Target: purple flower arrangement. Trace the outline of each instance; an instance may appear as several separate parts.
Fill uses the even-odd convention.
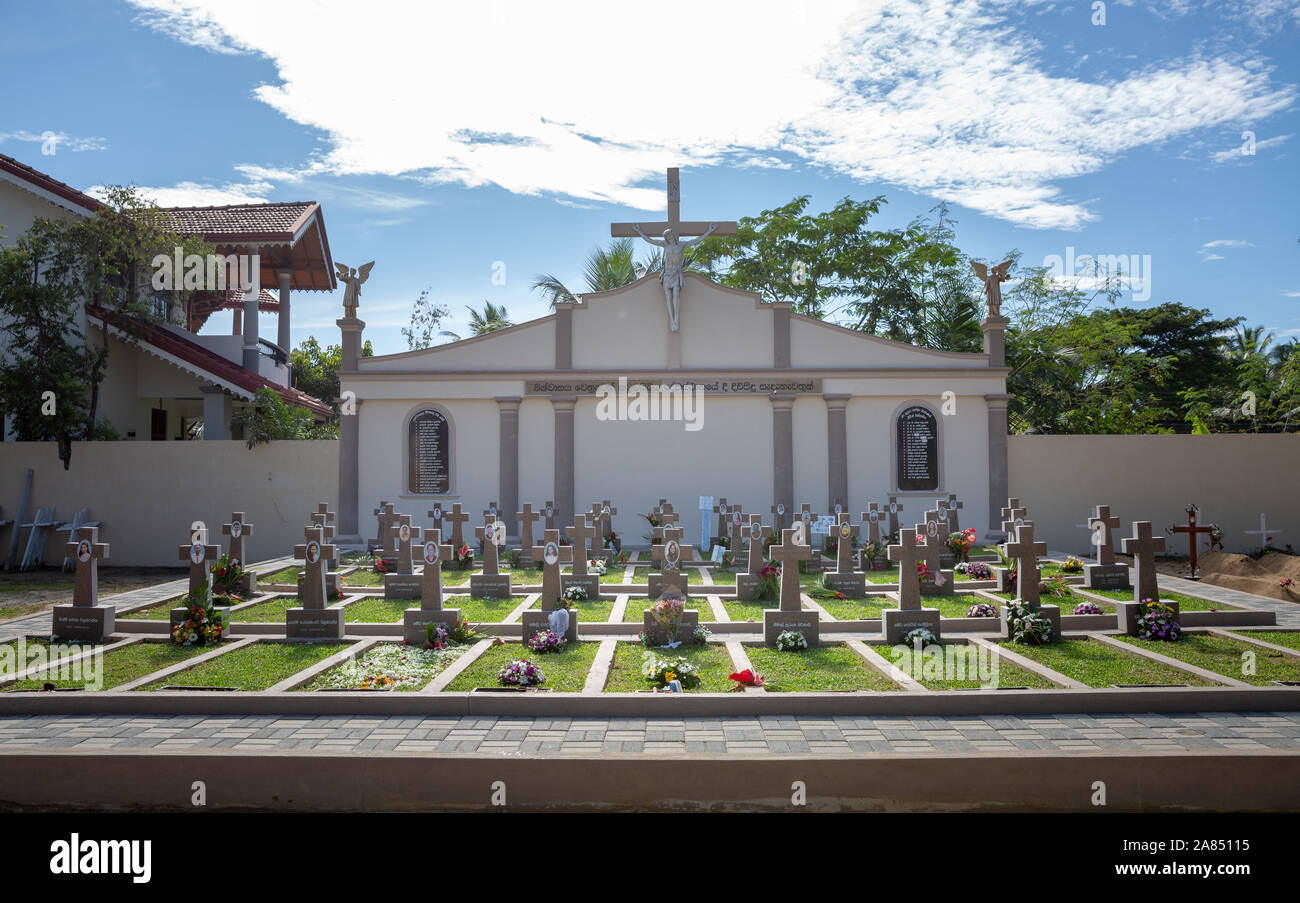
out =
[[[1142,600],[1142,613],[1137,620],[1138,638],[1156,641],[1178,641],[1181,637],[1181,628],[1171,607],[1149,598]]]
[[[549,630],[544,630],[529,638],[526,644],[530,650],[539,654],[543,654],[559,652],[568,641],[564,638]]]
[[[1078,604],[1073,610],[1073,614],[1078,615],[1098,615],[1103,613],[1101,607],[1093,602],[1088,601]]]
[[[964,564],[964,568],[962,572],[971,579],[992,579],[993,575],[992,568],[987,564],[983,562],[970,562]]]
[[[525,659],[509,662],[498,671],[498,680],[503,686],[512,687],[522,687],[537,686],[546,682],[542,669]]]
[[[966,615],[969,618],[994,618],[999,617],[999,613],[995,606],[986,602],[980,602],[971,606]]]

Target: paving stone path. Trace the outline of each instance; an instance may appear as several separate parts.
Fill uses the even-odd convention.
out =
[[[1020,750],[1065,752],[1300,749],[1300,712],[1240,714],[1226,713],[948,717],[807,717],[789,716],[667,719],[609,719],[493,717],[394,717],[326,716],[314,717],[128,716],[28,716],[0,718],[0,751],[20,749],[99,751],[136,749],[201,751],[226,750],[234,754],[298,750],[356,753],[384,750],[490,754],[714,753],[753,756],[804,754],[945,753],[981,754]]]

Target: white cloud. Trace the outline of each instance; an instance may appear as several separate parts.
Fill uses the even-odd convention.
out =
[[[31,143],[38,143],[52,147],[55,154],[61,149],[73,152],[106,150],[108,146],[106,139],[99,137],[81,137],[48,130],[38,133],[25,130],[18,130],[11,132],[0,132],[0,144],[10,140]]]
[[[1026,4],[1009,0],[840,0],[794,5],[778,0],[636,5],[580,0],[564,5],[498,1],[430,6],[372,0],[361,13],[341,0],[324,1],[307,17],[295,6],[246,0],[134,0],[146,24],[187,43],[219,53],[252,52],[274,61],[279,79],[253,93],[293,122],[325,131],[330,148],[298,171],[248,168],[248,175],[375,174],[412,176],[430,183],[492,184],[525,195],[554,194],[574,203],[610,203],[660,211],[664,166],[777,165],[799,158],[860,179],[902,186],[1026,226],[1076,228],[1098,217],[1088,200],[1066,196],[1064,180],[1098,171],[1128,151],[1191,135],[1199,129],[1252,123],[1293,105],[1295,88],[1271,84],[1269,67],[1256,60],[1197,58],[1138,67],[1116,80],[1053,75],[1034,33],[1010,24]]]
[[[204,185],[190,181],[184,181],[172,186],[158,187],[139,186],[138,190],[141,196],[151,200],[160,207],[167,207],[252,204],[266,203],[272,187],[269,183],[229,184],[220,186]],[[95,185],[85,191],[93,197],[103,198],[105,186]]]
[[[1293,136],[1288,134],[1271,137],[1267,139],[1256,141],[1253,146],[1253,153],[1242,152],[1247,146],[1244,141],[1241,145],[1224,150],[1215,152],[1210,156],[1214,163],[1223,163],[1241,161],[1250,161],[1261,150],[1267,150],[1281,145]]]
[[[1220,239],[1207,242],[1202,245],[1202,249],[1226,247],[1254,247],[1254,244],[1250,241],[1238,239]]]

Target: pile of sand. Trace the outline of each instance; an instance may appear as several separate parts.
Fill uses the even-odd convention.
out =
[[[1300,556],[1277,552],[1268,552],[1257,560],[1246,555],[1220,552],[1212,552],[1199,557],[1198,563],[1204,583],[1256,594],[1274,599],[1300,603]],[[1291,578],[1296,584],[1291,587],[1283,587],[1278,580],[1284,577]]]

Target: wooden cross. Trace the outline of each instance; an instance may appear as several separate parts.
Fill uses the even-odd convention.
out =
[[[544,530],[556,529],[555,520],[555,509],[554,502],[548,500],[545,504],[543,511],[544,521]]]
[[[189,593],[192,597],[201,589],[211,589],[211,564],[221,555],[219,546],[206,544],[201,541],[184,544],[178,547],[178,559],[190,561],[189,578]]]
[[[573,544],[573,554],[572,573],[576,576],[587,576],[589,540],[594,540],[599,534],[599,527],[588,514],[580,514],[575,519],[575,523],[568,528]],[[592,506],[598,510],[600,506]]]
[[[764,564],[764,541],[773,534],[773,528],[762,524],[760,514],[751,514],[745,533],[749,543],[748,576],[757,578]]]
[[[786,507],[784,499],[778,499],[774,505],[770,508],[770,513],[772,513],[774,518],[774,525],[776,530],[784,530],[786,522]]]
[[[453,504],[452,512],[444,512],[443,518],[452,524],[451,541],[458,551],[464,544],[462,526],[469,518],[468,512],[462,512],[462,505],[458,502]]]
[[[413,541],[418,541],[421,534],[421,528],[417,526],[412,526],[412,519],[410,515],[403,514],[399,516],[398,522],[394,534],[396,541],[397,574],[410,575],[414,573],[413,562],[420,553],[413,548]],[[333,539],[333,527],[323,530],[322,536],[327,543]]]
[[[721,537],[727,535],[727,524],[729,517],[729,508],[726,497],[721,497],[718,502],[711,510],[718,515],[718,531],[713,535]]]
[[[520,525],[520,548],[525,558],[529,558],[529,554],[533,544],[534,531],[532,525],[542,517],[539,513],[533,511],[530,503],[525,503],[522,510],[516,513],[516,517]]]
[[[1047,549],[1045,541],[1034,541],[1034,527],[1032,523],[1023,523],[1015,527],[1015,541],[1001,544],[1000,548],[1007,557],[1017,561],[1017,598],[1033,608],[1040,607],[1040,570],[1037,563],[1040,556],[1046,555]]]
[[[483,563],[482,572],[483,576],[497,576],[499,572],[499,558],[495,532],[496,516],[488,511],[484,511],[484,525],[474,528],[475,536],[481,541],[483,550]]]
[[[1133,536],[1121,540],[1123,553],[1132,556],[1136,577],[1134,584],[1134,601],[1139,602],[1148,599],[1159,601],[1159,593],[1157,575],[1155,568],[1155,555],[1165,551],[1165,541],[1163,537],[1153,536],[1150,521],[1133,522]]]
[[[396,515],[394,504],[387,501],[381,501],[379,507],[372,512],[378,519],[378,532],[377,543],[382,550],[387,550],[390,526]]]
[[[559,531],[548,527],[543,534],[543,545],[532,548],[532,557],[535,561],[541,560],[543,568],[542,597],[542,608],[545,612],[554,610],[555,604],[562,592],[560,570],[561,564],[573,562],[574,549],[570,546],[559,545]]]
[[[222,525],[222,533],[229,537],[229,548],[228,553],[231,563],[242,567],[244,558],[244,539],[253,535],[254,525],[244,521],[244,512],[234,512],[231,516],[231,522]]]
[[[926,511],[924,524],[918,524],[916,528],[918,533],[925,533],[924,558],[927,567],[933,575],[937,585],[942,585],[942,555],[946,548],[946,542],[949,534],[946,520],[938,510]]]
[[[1268,549],[1273,536],[1277,534],[1286,531],[1280,529],[1270,530],[1267,526],[1265,513],[1260,513],[1259,531],[1244,531],[1246,535],[1258,535],[1260,539],[1261,548]]]
[[[854,573],[854,568],[852,558],[852,539],[859,536],[861,529],[860,525],[851,525],[850,516],[847,512],[841,512],[838,516],[838,522],[836,531],[837,557],[836,573],[841,574]]]
[[[733,561],[737,561],[743,541],[744,526],[742,505],[736,505],[732,507],[730,518],[730,540],[729,544],[733,557]]]
[[[954,534],[960,531],[958,511],[964,507],[964,503],[958,501],[955,493],[949,493],[946,506],[949,531]]]
[[[1111,565],[1115,564],[1114,545],[1115,538],[1114,532],[1121,524],[1120,518],[1111,515],[1109,505],[1097,505],[1094,510],[1094,514],[1087,521],[1086,526],[1093,532],[1092,536],[1100,538],[1101,542],[1095,542],[1097,565]]]
[[[861,514],[861,522],[867,526],[867,541],[870,543],[880,543],[880,520],[883,514],[878,508],[877,503],[869,503],[869,510]]]
[[[601,502],[601,532],[602,540],[608,540],[612,529],[612,516],[618,513],[617,507],[613,506],[610,500],[606,499]]]
[[[889,533],[891,536],[899,530],[899,520],[898,515],[904,510],[904,506],[898,502],[896,495],[889,494],[887,508]]]
[[[798,562],[810,560],[811,556],[811,546],[795,542],[797,529],[789,528],[782,531],[782,541],[769,547],[769,553],[772,559],[781,568],[781,578],[779,600],[779,608],[783,611],[798,611],[802,609],[801,591]]]
[[[301,600],[305,609],[325,609],[327,602],[326,573],[326,564],[335,558],[336,551],[335,546],[324,541],[324,529],[319,526],[312,526],[305,529],[304,534],[305,542],[294,546],[294,559],[304,560],[303,588]]]
[[[441,529],[430,529],[424,533],[425,541],[421,550],[424,563],[421,588],[421,608],[427,610],[442,610],[442,564],[454,560],[455,549],[449,544],[441,544]]]
[[[1197,520],[1198,508],[1194,505],[1189,505],[1186,509],[1188,516],[1188,522],[1186,526],[1170,526],[1170,532],[1187,534],[1189,546],[1189,562],[1192,576],[1196,577],[1198,573],[1198,534],[1211,534],[1215,528],[1205,525],[1198,525]]]
[[[97,542],[98,527],[90,526],[82,526],[78,528],[75,540],[68,542],[65,548],[65,556],[74,559],[76,563],[76,575],[73,600],[73,605],[79,607],[92,607],[98,604],[97,587],[97,567],[99,559],[109,557],[109,544]]]
[[[692,221],[681,221],[680,216],[680,184],[679,167],[667,168],[667,221],[660,222],[618,223],[611,223],[611,237],[638,237],[642,234],[658,237],[669,228],[680,237],[704,235],[712,225],[714,235],[735,235],[737,228],[737,223],[733,221],[706,222]]]
[[[889,545],[887,551],[889,560],[898,563],[900,576],[899,606],[900,610],[920,610],[920,587],[917,566],[920,559],[921,551],[916,542],[916,529],[907,528],[899,531],[899,543]]]

